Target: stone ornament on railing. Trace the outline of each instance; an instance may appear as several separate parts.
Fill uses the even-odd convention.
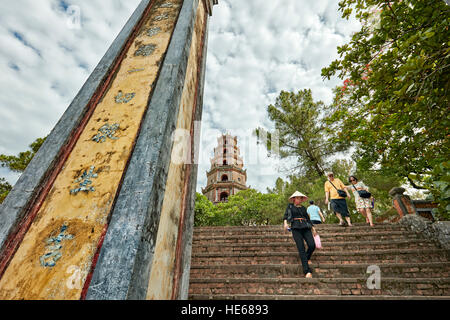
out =
[[[393,205],[401,217],[402,217],[409,214],[415,214],[416,210],[413,203],[411,199],[408,195],[404,195],[405,189],[401,187],[394,187],[396,188],[392,188],[389,192],[389,194],[393,199]]]
[[[389,191],[389,195],[392,197],[398,196],[402,196],[406,190],[405,188],[399,187],[395,187],[393,188]]]
[[[62,248],[61,242],[64,240],[71,240],[74,236],[70,234],[65,233],[68,227],[66,224],[63,224],[60,230],[60,233],[55,237],[49,237],[46,241],[47,244],[46,249],[47,252],[40,257],[40,262],[41,266],[46,267],[55,267],[56,263],[62,256],[61,250]]]
[[[109,139],[115,140],[119,139],[118,137],[114,137],[115,131],[119,128],[119,124],[117,123],[110,125],[107,123],[101,127],[98,131],[100,132],[92,138],[92,140],[98,143],[102,143],[106,141],[108,137]]]
[[[137,94],[133,93],[128,93],[124,95],[122,91],[119,91],[118,95],[115,98],[115,102],[118,103],[125,103],[125,104],[132,100],[135,96]]]
[[[75,183],[79,183],[79,187],[74,189],[70,190],[70,194],[76,194],[81,191],[87,192],[86,193],[95,191],[95,188],[91,186],[87,186],[91,184],[92,184],[92,180],[89,179],[93,178],[97,178],[98,176],[97,174],[93,172],[95,168],[95,166],[91,166],[88,172],[84,171],[82,175],[77,179],[73,182]]]

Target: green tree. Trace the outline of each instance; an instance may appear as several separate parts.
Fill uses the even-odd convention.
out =
[[[297,93],[282,91],[276,100],[274,105],[269,105],[267,108],[269,119],[274,121],[276,131],[267,133],[267,144],[265,145],[269,151],[274,151],[275,146],[272,146],[272,141],[278,141],[279,154],[281,158],[294,157],[298,160],[298,164],[295,171],[310,176],[323,176],[327,163],[327,159],[338,152],[347,148],[347,142],[342,142],[330,144],[329,139],[332,132],[327,132],[325,123],[322,120],[325,107],[324,103],[320,101],[315,102],[312,97],[312,93],[310,89],[305,89]],[[261,128],[257,128],[255,132],[259,139],[264,140],[265,130]],[[272,135],[277,134],[277,139],[272,139]]]
[[[13,171],[18,172],[23,172],[26,168],[30,162],[45,140],[47,138],[39,138],[29,145],[30,150],[25,151],[20,153],[16,156],[6,155],[0,154],[0,164],[2,167],[6,167]]]
[[[281,200],[280,196],[275,194],[264,194],[254,189],[247,189],[230,196],[227,202],[219,203],[216,206],[203,195],[197,193],[196,197],[194,225],[198,226],[249,225],[263,225],[280,224],[285,210],[280,206]]]
[[[284,182],[282,178],[277,178],[275,183],[275,187],[273,189],[269,188],[267,188],[267,192],[273,194],[283,194],[286,187],[286,183]]]
[[[12,187],[4,178],[0,178],[0,202],[1,204],[9,193],[12,188]]]
[[[446,161],[434,167],[432,174],[429,175],[422,178],[422,181],[428,190],[428,194],[426,199],[439,203],[439,207],[433,210],[437,217],[441,220],[450,220],[450,161]]]
[[[6,155],[0,154],[0,164],[2,167],[6,167],[15,172],[23,172],[26,168],[30,162],[45,140],[46,138],[37,138],[33,143],[29,145],[30,150],[24,152],[20,152],[17,156]],[[9,193],[12,187],[4,178],[0,178],[0,203],[4,202],[3,201]]]
[[[336,89],[332,115],[328,122],[336,125],[340,133],[335,142],[353,141],[357,147],[356,156],[359,168],[368,170],[377,169],[389,175],[394,175],[408,180],[414,188],[427,188],[441,204],[440,209],[444,210],[448,203],[448,197],[443,193],[448,192],[448,165],[443,164],[449,159],[449,131],[450,121],[448,115],[450,74],[449,70],[450,64],[450,8],[443,0],[411,0],[395,1],[373,0],[344,0],[339,3],[343,18],[348,18],[353,12],[363,25],[360,31],[354,34],[350,42],[337,48],[340,58],[327,67],[322,69],[322,76],[329,79],[335,75],[344,80],[344,84]],[[433,181],[441,181],[436,185]]]
[[[212,221],[215,215],[215,207],[213,203],[205,196],[197,192],[196,197],[194,215],[194,226],[207,226],[212,225]]]

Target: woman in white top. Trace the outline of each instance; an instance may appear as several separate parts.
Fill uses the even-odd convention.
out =
[[[372,206],[370,198],[364,198],[360,197],[357,191],[364,190],[368,191],[368,187],[361,181],[358,182],[358,179],[354,176],[350,176],[348,181],[352,184],[346,187],[348,190],[353,192],[355,199],[356,207],[359,212],[366,218],[366,223],[369,223],[372,228],[374,226],[372,217],[371,208]]]

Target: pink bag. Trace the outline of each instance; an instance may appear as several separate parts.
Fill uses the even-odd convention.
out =
[[[317,249],[321,249],[322,247],[320,236],[317,233],[314,237],[315,244]]]

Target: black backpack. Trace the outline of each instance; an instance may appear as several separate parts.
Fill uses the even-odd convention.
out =
[[[292,209],[293,204],[289,203],[288,206],[287,210],[288,210],[287,220],[289,224],[292,224],[293,220],[292,213],[291,207]]]

